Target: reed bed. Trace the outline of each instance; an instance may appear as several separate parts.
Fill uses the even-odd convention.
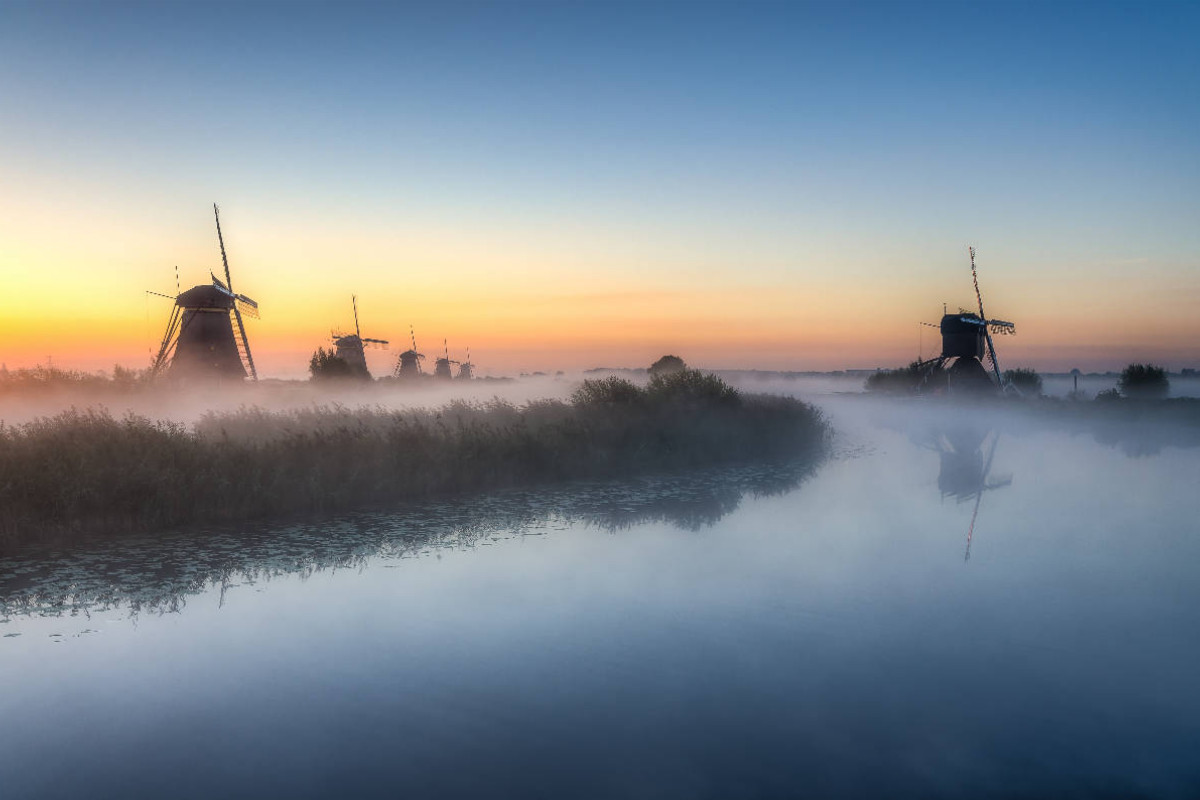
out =
[[[168,529],[193,523],[292,517],[479,490],[527,486],[574,479],[627,476],[726,463],[820,454],[829,440],[829,427],[818,410],[792,398],[741,394],[712,375],[690,371],[655,378],[645,388],[617,378],[585,382],[568,402],[545,400],[525,404],[456,402],[432,411],[320,406],[282,412],[251,408],[205,415],[192,427],[130,415],[117,419],[104,410],[73,410],[18,426],[0,426],[0,538],[8,547],[22,541],[55,540],[74,534]]]

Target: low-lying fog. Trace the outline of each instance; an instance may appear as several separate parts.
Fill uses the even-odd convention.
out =
[[[824,407],[837,429],[834,454],[814,472],[781,482],[766,471],[727,470],[462,498],[275,528],[261,524],[93,545],[9,561],[0,584],[0,718],[0,784],[16,796],[227,796],[234,785],[246,796],[438,796],[659,797],[812,796],[1195,796],[1200,787],[1195,720],[1200,718],[1200,583],[1194,495],[1200,478],[1196,429],[1117,417],[1100,420],[836,394],[857,391],[857,381],[740,378],[742,388],[796,393]],[[235,405],[268,395],[277,407],[318,402],[436,405],[453,397],[524,399],[569,395],[576,382],[568,377],[479,385],[314,393],[304,386],[249,386],[218,401]],[[185,421],[206,408],[209,397],[134,409]]]
[[[414,382],[320,383],[266,379],[257,383],[201,384],[185,388],[157,387],[122,387],[106,384],[78,389],[54,387],[0,392],[0,421],[13,425],[73,408],[105,408],[115,416],[131,413],[155,419],[191,423],[207,412],[229,411],[252,406],[274,411],[321,405],[380,406],[388,408],[439,407],[454,400],[486,402],[497,398],[518,405],[534,399],[567,399],[584,379],[614,374],[639,382],[647,380],[645,374],[619,371],[610,373],[570,373],[499,380],[444,381],[425,379]],[[717,373],[743,391],[790,395],[806,399],[826,399],[834,395],[863,393],[863,376],[818,375],[785,376],[778,373],[726,371]],[[1078,390],[1085,399],[1116,386],[1116,376],[1081,376]],[[1044,376],[1044,391],[1047,396],[1066,397],[1075,389],[1071,376]],[[1175,377],[1171,382],[1171,397],[1200,397],[1200,379]]]

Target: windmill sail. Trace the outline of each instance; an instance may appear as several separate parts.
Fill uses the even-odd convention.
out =
[[[225,282],[223,286],[214,276],[214,284],[223,289],[234,298],[232,308],[236,322],[238,334],[240,338],[240,351],[247,364],[250,375],[253,380],[257,381],[258,377],[249,345],[242,316],[241,305],[237,300],[241,296],[233,294],[231,276],[219,219],[219,207],[214,203],[214,214],[223,264],[225,272]],[[254,310],[254,316],[257,316],[257,303],[250,301]],[[244,303],[250,298],[243,298]]]

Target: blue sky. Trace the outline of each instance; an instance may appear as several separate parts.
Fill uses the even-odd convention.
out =
[[[1199,297],[1197,214],[1200,210],[1200,5],[1194,3],[772,4],[543,2],[416,5],[8,3],[0,7],[0,176],[13,256],[0,265],[27,273],[102,269],[128,248],[131,285],[142,289],[152,263],[172,263],[177,254],[162,251],[214,198],[241,211],[242,234],[261,240],[290,227],[316,237],[310,251],[337,252],[336,240],[353,241],[337,270],[359,285],[416,282],[434,292],[439,274],[452,267],[484,292],[503,276],[514,304],[521,288],[649,292],[682,285],[718,294],[732,286],[804,293],[807,286],[829,292],[833,302],[888,308],[898,325],[919,310],[891,307],[886,298],[959,302],[961,255],[972,242],[1007,271],[989,276],[1014,312],[1050,322],[1050,309],[1022,303],[1017,286],[1039,286],[1060,309],[1083,297],[1094,313],[1113,314],[1144,275],[1149,293],[1123,333],[1157,351],[1146,308],[1164,298]],[[81,265],[79,252],[46,246],[54,227],[93,238],[106,257]],[[429,267],[446,239],[480,242],[480,254]],[[292,275],[330,292],[329,264],[301,263],[292,255]],[[803,368],[803,356],[788,359],[781,326],[772,335],[770,366]],[[318,299],[296,295],[294,309],[313,308]],[[33,252],[46,259],[45,270],[28,267]],[[692,299],[698,318],[714,302]],[[1195,339],[1195,325],[1172,334]],[[403,281],[386,264],[403,264]]]

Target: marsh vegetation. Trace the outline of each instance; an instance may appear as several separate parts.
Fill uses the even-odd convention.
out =
[[[793,398],[740,393],[714,376],[690,370],[653,378],[645,388],[619,378],[585,381],[569,400],[535,400],[519,406],[502,401],[476,402],[456,401],[437,409],[348,408],[335,405],[280,411],[251,408],[207,414],[192,426],[131,415],[118,418],[103,410],[72,410],[16,426],[0,426],[0,537],[10,543],[76,533],[157,530],[190,523],[293,516],[490,489],[536,485],[573,479],[618,477],[756,460],[801,457],[818,458],[829,441],[830,429],[818,409]]]

